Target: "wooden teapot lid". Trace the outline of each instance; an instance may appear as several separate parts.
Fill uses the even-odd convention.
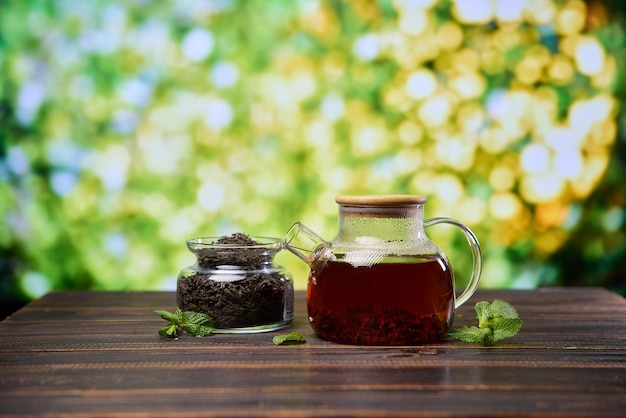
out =
[[[425,196],[409,195],[338,195],[335,199],[336,203],[343,205],[366,207],[403,207],[426,203],[427,199]]]

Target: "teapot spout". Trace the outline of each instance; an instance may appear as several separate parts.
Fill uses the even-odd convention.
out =
[[[299,222],[295,222],[289,229],[282,240],[282,247],[286,249],[298,257],[306,263],[312,268],[322,262],[336,259],[331,249],[332,246],[330,242],[326,241],[305,225]]]

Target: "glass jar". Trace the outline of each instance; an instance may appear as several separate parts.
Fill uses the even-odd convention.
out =
[[[264,237],[249,237],[244,234],[234,234],[230,237],[211,237],[195,238],[187,241],[187,247],[197,258],[197,263],[181,270],[177,282],[177,304],[180,309],[203,312],[212,317],[215,323],[215,333],[251,333],[272,331],[288,327],[293,319],[293,308],[294,294],[291,274],[284,268],[274,263],[273,258],[282,248],[280,239]]]

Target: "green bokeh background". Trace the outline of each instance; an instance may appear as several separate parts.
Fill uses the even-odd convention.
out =
[[[454,1],[343,1],[231,0],[158,2],[146,0],[38,1],[3,0],[0,13],[0,302],[3,315],[48,291],[59,289],[173,289],[179,270],[195,262],[184,241],[197,236],[218,236],[235,232],[281,237],[294,221],[302,221],[330,240],[336,229],[335,194],[426,194],[426,216],[455,216],[478,235],[486,258],[482,287],[528,288],[550,285],[601,286],[626,293],[626,243],[624,201],[626,197],[626,118],[622,105],[625,91],[626,37],[621,0],[511,2],[498,13],[495,2],[475,0],[471,9],[491,8],[490,16],[470,16]],[[600,97],[590,109],[596,111],[585,134],[560,149],[581,151],[582,163],[571,177],[557,179],[553,163],[533,178],[529,145],[551,143],[552,127],[581,123],[571,109]],[[450,258],[460,287],[466,280],[472,258],[461,234],[436,226],[427,232]],[[603,51],[600,70],[581,65],[571,48],[583,37]],[[293,272],[297,289],[306,286],[306,267],[290,254],[280,253],[277,260]],[[525,105],[507,107],[501,100],[521,92]],[[515,4],[522,5],[526,11],[515,16]],[[550,179],[559,181],[557,189],[549,189]]]

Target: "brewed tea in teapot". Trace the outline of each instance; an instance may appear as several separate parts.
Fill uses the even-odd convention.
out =
[[[420,196],[394,195],[376,195],[372,196],[336,196],[339,207],[339,222],[337,236],[328,243],[303,224],[297,223],[292,226],[284,239],[285,247],[309,264],[310,271],[307,283],[307,311],[311,327],[322,339],[345,344],[368,345],[408,345],[435,342],[442,339],[452,326],[454,311],[474,293],[478,285],[481,269],[481,254],[478,240],[468,227],[451,218],[423,219],[423,208],[427,198]],[[424,228],[439,223],[451,223],[462,230],[471,248],[474,262],[470,280],[464,292],[456,299],[453,274],[447,256],[425,235]]]

